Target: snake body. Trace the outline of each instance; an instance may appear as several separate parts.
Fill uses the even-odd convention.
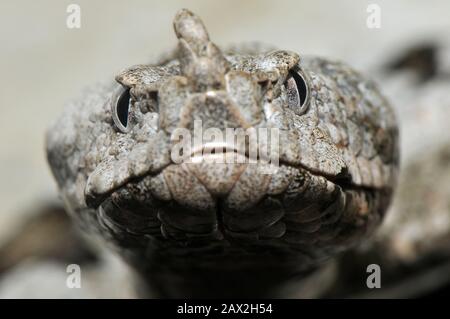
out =
[[[398,131],[393,111],[374,83],[344,64],[317,57],[302,57],[291,51],[223,52],[211,42],[205,27],[198,17],[187,10],[181,10],[175,17],[174,26],[179,42],[175,55],[156,65],[136,65],[116,75],[116,82],[97,86],[85,92],[81,98],[68,105],[62,115],[47,132],[47,153],[49,162],[67,209],[84,230],[98,235],[144,276],[148,288],[161,296],[179,297],[200,296],[280,296],[282,290],[297,278],[302,283],[327,259],[360,243],[375,230],[383,218],[394,190],[398,168]],[[218,163],[203,160],[175,162],[171,155],[177,140],[172,137],[180,127],[192,133],[197,120],[201,120],[202,129],[214,128],[218,130],[260,128],[277,129],[279,165],[259,158],[250,164],[244,144],[231,148],[221,144],[220,151],[199,155],[204,160],[232,154],[237,161]],[[257,148],[269,147],[258,140]]]

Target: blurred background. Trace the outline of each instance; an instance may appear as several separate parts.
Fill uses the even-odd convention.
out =
[[[57,190],[47,165],[44,150],[44,133],[49,124],[57,118],[66,100],[78,95],[82,89],[96,82],[112,78],[120,70],[134,64],[150,62],[177,45],[171,21],[177,10],[186,7],[202,17],[214,42],[221,46],[246,42],[260,42],[295,51],[303,55],[318,55],[344,61],[375,79],[396,110],[401,127],[403,175],[408,186],[400,189],[392,211],[429,208],[432,202],[437,217],[429,222],[431,213],[396,237],[392,254],[410,254],[404,259],[412,263],[411,256],[429,248],[406,247],[412,239],[423,242],[420,231],[414,231],[414,227],[437,227],[441,236],[435,240],[443,246],[437,253],[440,265],[446,263],[450,239],[450,176],[450,156],[446,152],[450,144],[450,25],[450,1],[390,0],[364,1],[300,1],[296,0],[220,1],[191,0],[177,1],[129,1],[1,0],[0,5],[0,32],[2,41],[0,54],[1,86],[3,92],[0,96],[2,138],[0,142],[0,297],[133,297],[133,292],[126,268],[112,256],[105,257],[108,271],[96,272],[95,251],[76,246],[81,256],[73,256],[57,247],[40,255],[59,258],[36,258],[46,247],[38,244],[44,237],[49,242],[70,241],[72,235],[54,230],[67,222],[58,219]],[[81,259],[91,265],[86,275],[93,277],[91,283],[81,289],[65,289],[66,270],[63,261]],[[70,29],[66,27],[67,7],[72,2],[81,7],[81,29]],[[366,8],[374,2],[381,10],[381,28],[368,28],[366,21],[369,15]],[[43,209],[51,212],[44,231],[37,218]],[[392,213],[387,225],[396,225],[399,214]],[[438,274],[449,277],[450,267]],[[409,202],[413,199],[420,201],[422,208]],[[435,289],[435,285],[428,284],[427,294]],[[426,263],[423,269],[435,267]],[[426,284],[437,280],[425,279]]]

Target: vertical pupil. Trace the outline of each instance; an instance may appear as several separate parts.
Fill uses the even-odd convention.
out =
[[[130,93],[128,89],[122,93],[122,94],[119,99],[117,105],[117,116],[119,120],[124,127],[127,127],[128,122],[129,108]]]
[[[295,81],[299,95],[300,101],[300,106],[304,106],[303,105],[305,102],[307,94],[307,89],[306,84],[302,76],[296,72],[291,72],[291,74],[293,77]]]

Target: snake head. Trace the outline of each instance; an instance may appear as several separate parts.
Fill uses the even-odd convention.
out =
[[[358,242],[362,235],[370,233],[379,222],[388,204],[396,174],[397,153],[397,131],[393,112],[374,84],[344,64],[317,58],[302,58],[296,53],[284,50],[253,52],[222,52],[210,39],[205,27],[199,18],[188,10],[182,10],[175,16],[174,27],[179,44],[174,57],[156,65],[137,65],[120,72],[116,77],[117,86],[92,94],[67,112],[63,120],[52,129],[66,133],[62,135],[48,134],[49,161],[70,208],[78,215],[85,211],[95,211],[93,224],[123,245],[130,245],[129,239],[133,236],[133,245],[148,247],[148,235],[162,245],[168,242],[184,247],[191,245],[209,247],[234,243],[241,247],[261,247],[269,251],[286,252],[303,260],[317,260]]]

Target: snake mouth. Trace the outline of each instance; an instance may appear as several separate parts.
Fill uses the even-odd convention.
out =
[[[201,167],[196,174],[198,178],[201,171],[206,172],[210,170],[215,174],[220,174],[218,167],[222,168],[226,166],[235,170],[240,171],[241,165],[268,163],[271,159],[267,156],[262,156],[259,151],[254,152],[248,145],[247,141],[241,144],[237,145],[219,141],[209,142],[190,148],[185,155],[182,151],[181,155],[170,152],[167,156],[168,160],[164,164],[153,170],[143,170],[137,174],[127,171],[134,165],[125,165],[117,169],[112,163],[107,169],[98,168],[91,173],[86,184],[84,193],[87,206],[91,208],[97,208],[106,198],[119,189],[128,185],[138,183],[144,178],[157,176],[163,173],[168,167],[182,165],[188,165],[191,167]],[[226,191],[220,190],[212,191],[213,194],[223,193]],[[233,174],[232,178],[236,180],[239,176]]]
[[[205,162],[197,163],[170,164],[157,174],[148,174],[132,180],[102,197],[97,198],[97,211],[106,226],[110,224],[119,229],[137,234],[144,233],[164,240],[185,242],[207,247],[214,243],[225,241],[239,242],[261,238],[275,240],[274,242],[262,241],[260,246],[265,249],[273,244],[273,249],[282,249],[296,243],[299,233],[308,240],[310,232],[315,231],[319,221],[325,225],[333,223],[341,215],[345,205],[345,200],[341,186],[321,176],[313,175],[310,171],[282,164],[274,175],[262,174],[260,169],[262,164],[213,164]]]
[[[151,175],[156,176],[166,171],[168,167],[179,165],[201,168],[196,170],[195,175],[204,184],[210,184],[221,176],[220,166],[228,167],[232,172],[238,171],[242,164],[253,164],[269,169],[269,176],[274,167],[284,166],[307,171],[314,175],[322,176],[328,180],[343,186],[353,185],[352,178],[348,171],[347,166],[339,150],[332,146],[324,136],[317,133],[306,132],[302,135],[292,134],[288,131],[277,130],[275,142],[276,148],[272,147],[272,134],[269,140],[259,140],[255,141],[249,138],[235,138],[230,144],[228,139],[195,145],[195,137],[193,147],[188,148],[182,143],[172,140],[162,132],[156,135],[147,143],[140,144],[130,151],[128,155],[107,162],[103,162],[90,174],[85,187],[85,201],[88,206],[94,208],[98,207],[102,200],[118,189],[129,183],[137,182],[144,177]],[[230,191],[232,183],[227,181],[225,186],[217,186],[211,187],[213,195],[223,196],[225,191]],[[233,175],[232,179],[236,181],[237,177]],[[184,172],[177,172],[181,176]],[[168,177],[164,174],[164,178]]]
[[[306,172],[312,176],[322,177],[343,189],[358,188],[359,186],[353,184],[351,176],[346,169],[337,175],[333,176],[299,165],[293,165],[292,163],[281,161],[276,165],[272,165],[262,158],[252,159],[244,150],[222,143],[206,143],[200,147],[191,149],[190,157],[179,163],[170,162],[156,171],[148,171],[141,175],[132,177],[103,193],[97,193],[87,186],[85,189],[85,201],[88,207],[98,209],[104,201],[114,193],[121,189],[128,188],[132,185],[136,185],[147,179],[155,179],[164,180],[165,185],[167,181],[166,171],[171,171],[171,168],[182,166],[189,166],[191,171],[195,172],[195,177],[207,190],[215,198],[222,198],[227,196],[247,166],[251,165],[258,168],[258,173],[265,175],[270,179],[271,175],[276,175],[279,169],[283,170],[287,169],[300,170]],[[205,172],[212,171],[208,176],[223,176],[223,172],[219,170],[226,167],[234,169],[234,172],[227,182],[219,183],[215,185],[211,185],[212,181],[208,181],[206,176],[200,176]],[[168,195],[155,194],[157,190],[149,190],[157,199],[168,199]],[[172,193],[167,188],[163,192]]]
[[[322,177],[344,189],[358,187],[353,185],[351,176],[345,167],[337,175],[331,175],[298,163],[293,163],[280,158],[274,163],[270,163],[270,156],[260,156],[261,152],[251,153],[248,146],[240,147],[223,142],[210,142],[192,148],[189,155],[176,160],[172,157],[170,161],[155,170],[149,170],[135,176],[129,175],[120,182],[114,183],[112,187],[99,191],[91,182],[92,173],[85,188],[85,202],[88,207],[96,209],[111,195],[121,189],[136,185],[146,179],[159,179],[164,180],[164,187],[173,189],[177,188],[177,182],[173,182],[171,187],[167,185],[168,180],[173,179],[168,176],[175,166],[189,168],[175,173],[179,176],[193,174],[202,186],[215,198],[222,198],[227,196],[244,171],[251,165],[258,168],[258,173],[269,176],[277,174],[279,167],[305,171],[314,176]],[[158,194],[158,189],[150,189],[150,193],[156,193],[155,197],[166,199],[169,197]],[[171,190],[165,189],[164,192],[174,194]],[[184,190],[189,193],[188,189]],[[103,174],[102,177],[108,174]]]
[[[174,254],[183,254],[187,251],[196,251],[203,256],[203,250],[225,249],[223,245],[230,245],[236,249],[251,247],[257,251],[273,250],[283,254],[291,255],[291,249],[308,259],[314,259],[315,240],[320,237],[335,236],[340,230],[341,217],[346,209],[359,209],[360,201],[373,199],[371,193],[366,190],[350,189],[352,185],[348,180],[347,175],[331,178],[315,174],[309,170],[281,163],[274,174],[265,174],[261,169],[265,164],[260,161],[255,165],[247,163],[219,164],[206,161],[169,164],[155,174],[151,172],[133,179],[90,202],[90,207],[95,208],[102,225],[112,232],[122,232],[131,233],[137,236],[152,236],[157,242],[170,247]],[[230,153],[237,154],[234,149],[227,148],[227,152],[208,155],[214,157]],[[202,153],[198,150],[191,153],[197,155]],[[370,193],[363,196],[359,193]]]

